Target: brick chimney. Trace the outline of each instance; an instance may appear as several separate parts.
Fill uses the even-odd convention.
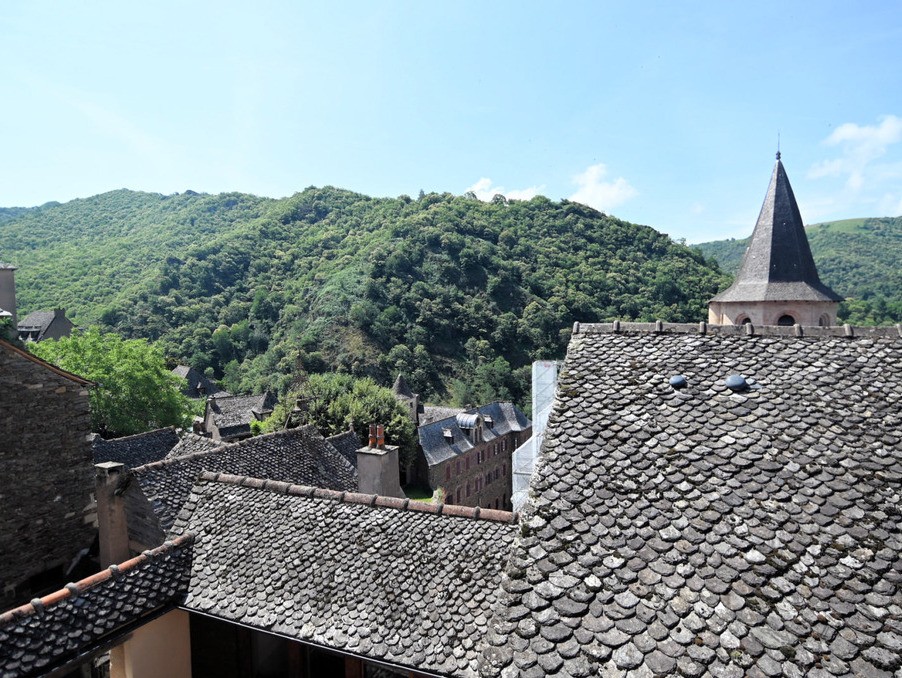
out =
[[[371,424],[369,428],[368,445],[357,451],[358,491],[365,494],[374,494],[401,498],[405,497],[399,482],[399,464],[398,447],[385,444],[384,426]]]
[[[105,568],[112,564],[122,563],[130,558],[128,530],[125,506],[125,499],[120,490],[125,478],[125,465],[117,462],[104,462],[95,465],[95,493],[96,497],[99,538],[99,556],[101,567]]]

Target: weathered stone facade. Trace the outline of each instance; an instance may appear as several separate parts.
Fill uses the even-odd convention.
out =
[[[504,510],[510,510],[512,489],[512,454],[519,444],[528,439],[531,434],[531,427],[521,432],[510,432],[498,438],[477,444],[473,449],[429,468],[429,487],[443,489],[445,503]]]
[[[60,585],[54,578],[63,576],[82,550],[90,547],[95,531],[91,524],[93,475],[90,435],[89,381],[58,369],[5,342],[0,341],[0,605],[6,607],[17,601],[25,600],[46,585]]]

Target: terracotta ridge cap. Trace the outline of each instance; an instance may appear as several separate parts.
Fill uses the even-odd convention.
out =
[[[748,336],[828,338],[902,338],[902,324],[882,326],[854,326],[847,324],[826,327],[802,325],[785,326],[744,324],[740,325],[718,325],[705,322],[691,323],[674,323],[657,320],[653,322],[627,322],[616,320],[609,323],[585,323],[575,322],[571,334],[682,334],[740,336]]]
[[[325,499],[347,504],[353,504],[372,507],[391,508],[395,510],[428,513],[436,515],[517,524],[519,520],[519,513],[493,509],[440,503],[435,504],[403,498],[355,492],[335,490],[266,479],[259,479],[231,474],[202,471],[197,478],[197,482],[211,482],[248,487],[280,494],[288,494]]]
[[[49,607],[69,598],[78,597],[93,588],[111,579],[115,579],[143,564],[182,547],[194,543],[195,535],[189,531],[171,540],[168,540],[156,548],[147,550],[138,555],[118,564],[114,564],[74,583],[68,583],[64,587],[39,598],[35,598],[29,602],[6,611],[0,614],[0,627],[22,617],[34,614],[42,614]]]

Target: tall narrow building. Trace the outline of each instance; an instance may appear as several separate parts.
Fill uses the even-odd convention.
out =
[[[709,323],[716,324],[795,325],[831,326],[836,323],[838,307],[842,297],[821,282],[813,259],[798,206],[778,152],[769,187],[751,239],[734,282],[728,289],[715,296],[709,303]]]

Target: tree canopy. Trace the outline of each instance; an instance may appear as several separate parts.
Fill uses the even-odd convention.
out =
[[[180,390],[184,382],[167,370],[161,348],[143,339],[124,339],[115,333],[102,333],[95,328],[56,340],[48,340],[28,345],[29,350],[39,357],[61,368],[95,382],[96,386],[90,389],[90,401],[93,430],[106,437],[129,435],[170,425],[185,426],[190,422],[190,403]]]
[[[406,409],[394,396],[391,389],[377,385],[371,378],[355,378],[348,374],[325,373],[312,375],[299,386],[292,389],[289,396],[283,399],[263,425],[263,431],[280,430],[299,398],[306,404],[308,423],[312,424],[325,436],[337,435],[352,428],[361,440],[367,437],[369,424],[384,424],[387,444],[399,445],[399,456],[402,466],[408,466],[413,460],[416,445],[414,424],[409,417]]]
[[[615,319],[694,321],[705,317],[707,300],[726,284],[725,277],[699,253],[646,226],[633,225],[577,203],[547,199],[478,201],[474,197],[424,192],[419,198],[374,198],[330,187],[313,188],[277,201],[239,194],[166,196],[118,191],[84,200],[32,209],[1,224],[6,254],[19,264],[21,306],[29,308],[64,306],[80,326],[98,323],[125,336],[160,340],[166,354],[203,371],[210,369],[230,392],[287,391],[297,367],[311,373],[337,371],[387,384],[402,371],[415,392],[431,402],[468,403],[508,397],[524,405],[529,393],[529,365],[535,359],[562,357],[573,321],[589,322]]]

